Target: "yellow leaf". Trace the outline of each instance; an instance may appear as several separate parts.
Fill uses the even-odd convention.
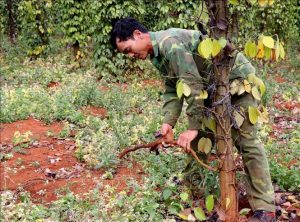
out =
[[[258,87],[259,85],[260,92],[262,96],[265,92],[266,90],[266,88],[264,82],[259,78],[257,76],[255,79],[255,83]]]
[[[263,123],[268,123],[269,120],[268,115],[269,115],[267,109],[263,106],[261,104],[261,107],[262,111],[260,112],[259,110],[259,115],[258,122]]]
[[[214,39],[212,43],[213,44],[212,51],[212,56],[214,57],[219,54],[220,50],[221,52],[221,47],[218,41]]]
[[[186,221],[188,220],[188,215],[183,214],[179,213],[177,213],[177,217],[178,216],[182,219]]]
[[[250,83],[246,80],[242,81],[244,82],[244,87],[246,92],[249,93],[251,92],[251,87]]]
[[[238,111],[234,110],[233,113],[234,118],[236,123],[238,127],[242,127],[241,126],[243,123],[244,122],[244,118]]]
[[[263,41],[258,41],[257,52],[256,58],[258,59],[262,59],[264,55],[264,46],[262,42]]]
[[[44,29],[40,24],[39,29],[39,31],[43,34],[44,33]]]
[[[238,4],[238,0],[229,0],[229,3],[233,5],[237,5]]]
[[[274,0],[269,0],[268,3],[270,6],[274,4]]]
[[[212,45],[212,40],[209,38],[208,38],[204,40],[199,44],[198,49],[199,54],[204,58],[207,59],[211,56],[213,44]]]
[[[268,36],[263,36],[262,39],[263,44],[267,47],[270,48],[274,48],[274,39],[272,37]]]
[[[177,95],[180,99],[181,98],[183,94],[183,82],[182,81],[179,81],[178,80],[176,89]]]
[[[210,152],[212,147],[212,143],[210,139],[208,138],[202,137],[198,142],[198,151],[202,152],[207,154],[208,153]]]
[[[207,99],[208,98],[208,94],[206,90],[201,90],[199,96],[196,97],[196,99]]]
[[[232,95],[236,94],[239,90],[239,88],[241,84],[239,80],[235,79],[235,81],[234,79],[230,85],[230,91],[231,95]]]
[[[249,56],[249,49],[251,42],[252,41],[248,40],[245,45],[244,50],[245,55],[248,56]]]
[[[282,59],[286,58],[285,57],[285,53],[282,43],[280,43],[279,46],[280,51],[279,54]]]
[[[257,100],[261,100],[261,96],[258,90],[257,86],[254,86],[252,89],[252,93],[253,97]]]
[[[188,85],[185,83],[183,83],[183,96],[184,94],[187,98],[191,93],[191,90],[189,86],[190,85]]]
[[[248,109],[249,119],[252,124],[255,124],[257,122],[259,115],[260,115],[258,110],[257,107],[249,106]]]
[[[268,0],[258,0],[258,4],[262,7],[266,6],[268,2]]]
[[[240,84],[239,87],[237,95],[238,93],[238,95],[242,95],[245,91],[245,88],[243,84]]]

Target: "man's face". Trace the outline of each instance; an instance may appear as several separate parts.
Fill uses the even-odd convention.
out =
[[[149,51],[146,39],[143,34],[143,33],[137,30],[136,29],[133,33],[133,38],[131,38],[125,41],[119,41],[118,37],[116,40],[117,49],[119,50],[119,51],[132,57],[144,60],[146,59],[148,55],[148,51]]]

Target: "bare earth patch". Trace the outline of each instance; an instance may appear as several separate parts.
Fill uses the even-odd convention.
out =
[[[101,107],[87,106],[88,107],[83,107],[82,109],[83,113],[95,116],[101,118],[106,118],[107,116],[107,111],[106,109]]]
[[[62,123],[55,123],[50,125],[46,125],[40,121],[31,118],[29,119],[7,124],[2,124],[0,134],[1,141],[0,152],[6,152],[6,149],[11,149],[14,155],[11,159],[1,162],[0,171],[0,191],[9,190],[13,190],[17,192],[23,190],[30,192],[33,202],[38,203],[48,203],[57,199],[59,194],[64,194],[65,190],[70,190],[76,194],[82,195],[86,192],[95,188],[100,181],[104,185],[110,185],[116,187],[117,191],[124,190],[130,192],[126,182],[129,177],[141,182],[142,175],[140,166],[135,164],[130,168],[123,166],[118,167],[113,179],[109,180],[104,180],[100,178],[104,174],[104,170],[92,170],[87,168],[85,164],[78,162],[74,153],[76,149],[73,139],[60,139],[56,137],[47,137],[46,133],[50,131],[55,135],[59,133],[62,128]],[[31,130],[33,140],[28,147],[24,148],[25,154],[14,152],[12,141],[13,136],[16,131],[23,133]]]

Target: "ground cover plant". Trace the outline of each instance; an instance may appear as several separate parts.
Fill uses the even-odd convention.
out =
[[[216,173],[201,168],[199,175],[201,179],[197,194],[184,184],[183,171],[189,155],[182,153],[181,148],[168,148],[160,150],[159,154],[145,150],[140,150],[120,160],[117,155],[126,147],[155,140],[154,132],[158,130],[162,122],[161,109],[162,103],[163,81],[148,62],[135,62],[128,58],[115,57],[111,60],[106,58],[115,54],[108,49],[106,36],[110,29],[110,21],[114,18],[113,13],[107,13],[108,9],[119,16],[136,15],[156,30],[170,26],[195,27],[195,22],[189,22],[196,14],[200,2],[180,1],[171,4],[160,0],[158,6],[148,1],[85,1],[84,6],[90,8],[88,12],[78,6],[76,1],[42,1],[13,1],[15,11],[20,10],[20,16],[17,21],[18,27],[15,34],[21,35],[13,46],[9,41],[12,36],[4,36],[7,22],[4,17],[0,19],[1,36],[0,57],[0,79],[1,83],[0,98],[0,138],[0,179],[0,221],[196,221],[216,221],[218,213],[216,208],[220,192]],[[280,221],[296,220],[299,216],[300,186],[300,143],[299,114],[300,110],[299,89],[300,60],[297,33],[294,28],[295,6],[291,0],[285,7],[277,3],[271,9],[279,24],[289,24],[287,30],[278,30],[282,36],[294,37],[293,41],[286,41],[286,49],[287,59],[276,64],[271,64],[267,61],[254,61],[267,88],[266,92],[262,99],[269,112],[269,122],[261,127],[260,136],[265,145],[269,159],[273,183],[276,193],[276,203]],[[246,41],[244,37],[251,33],[257,24],[271,32],[277,28],[276,24],[264,25],[272,19],[265,16],[259,17],[266,10],[255,6],[247,16],[257,19],[242,26],[240,36],[236,40],[242,47]],[[244,198],[243,183],[244,171],[238,171],[241,222],[246,219],[245,215],[250,215],[249,206]],[[187,126],[187,120],[182,115],[175,129],[175,139]],[[233,5],[239,13],[245,11],[244,6]],[[53,20],[53,13],[65,12]],[[4,3],[0,3],[0,11],[4,11]],[[97,15],[93,21],[86,17]],[[69,22],[74,13],[78,17]],[[55,24],[63,24],[61,31]],[[141,4],[139,8],[132,7],[137,3]],[[100,27],[92,25],[101,21]],[[38,17],[42,10],[44,16]],[[195,218],[185,216],[194,214]],[[128,7],[128,11],[121,9]],[[40,11],[39,7],[45,7]]]

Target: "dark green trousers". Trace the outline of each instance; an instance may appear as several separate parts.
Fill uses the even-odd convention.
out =
[[[257,130],[258,132],[257,126],[252,124],[249,120],[247,112],[249,105],[257,106],[257,101],[248,93],[241,96],[232,96],[232,105],[243,107],[246,112],[247,119],[245,119],[241,127],[241,131],[232,128],[232,137],[234,144],[242,154],[243,161],[246,175],[245,180],[246,190],[249,202],[253,210],[264,210],[272,212],[275,212],[274,195],[274,191],[271,180],[268,162],[263,145],[258,137]],[[193,185],[197,179],[201,178],[196,171],[199,171],[199,166],[195,167],[197,164],[191,158],[187,166],[185,179],[192,180]],[[214,137],[210,133],[200,132],[198,136],[192,143],[193,149],[197,150],[197,146],[198,142],[201,137]]]

